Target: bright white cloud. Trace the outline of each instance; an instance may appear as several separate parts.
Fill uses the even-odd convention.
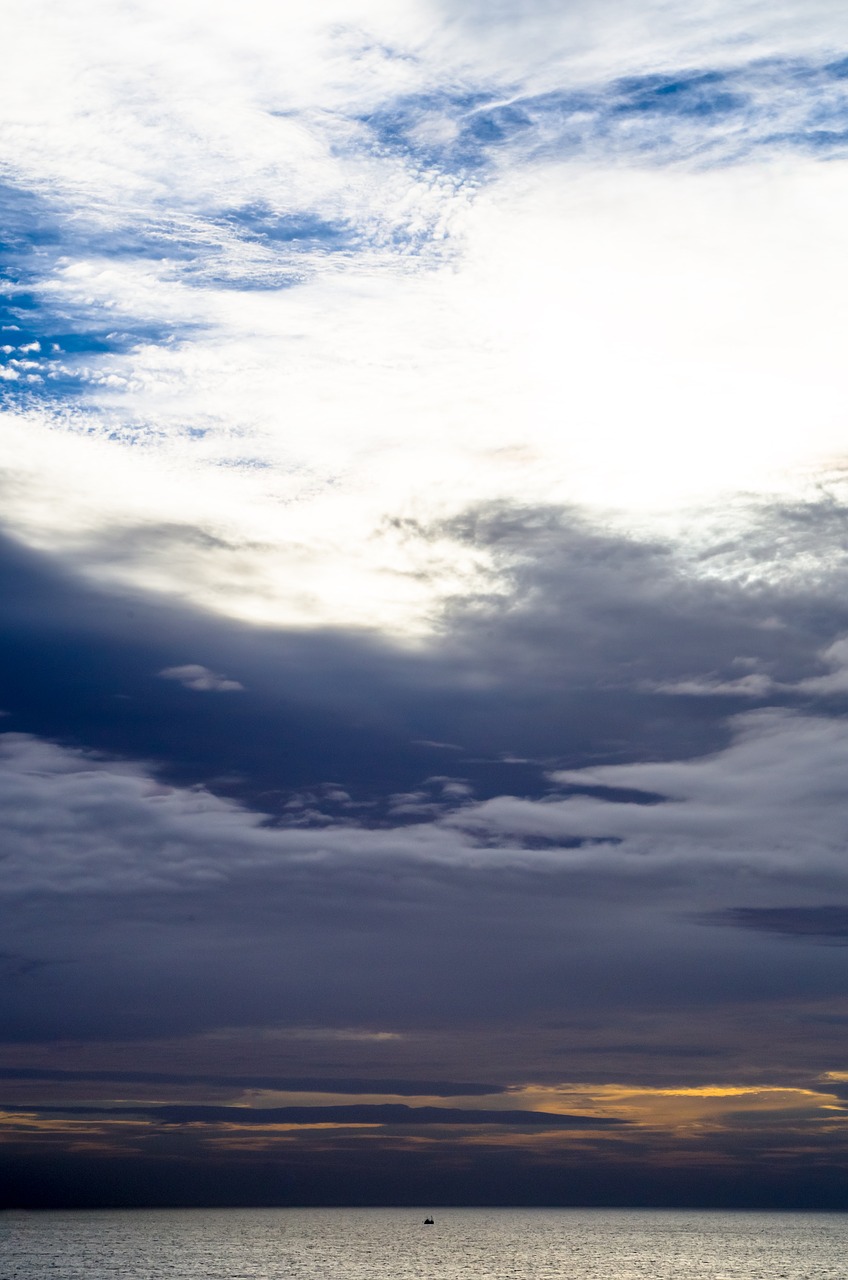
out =
[[[31,283],[42,313],[107,334],[110,354],[58,354],[49,369],[6,367],[10,387],[44,375],[48,389],[72,378],[83,394],[24,405],[5,419],[4,516],[30,544],[65,552],[97,579],[174,592],[228,613],[265,622],[353,624],[410,632],[428,627],[444,598],[481,584],[486,558],[413,532],[480,500],[576,503],[623,527],[685,528],[692,506],[714,511],[735,494],[797,493],[840,464],[844,446],[842,331],[848,282],[844,249],[845,165],[778,156],[697,172],[688,161],[703,123],[683,115],[674,128],[680,164],[658,170],[607,153],[597,137],[578,159],[536,157],[520,131],[486,172],[438,163],[430,152],[457,138],[455,98],[498,89],[504,100],[671,67],[743,64],[768,53],[833,55],[848,36],[848,18],[819,2],[799,22],[797,6],[638,4],[495,6],[382,3],[271,6],[144,2],[127,11],[94,1],[67,8],[45,0],[10,25],[0,103],[0,158],[11,180],[37,195],[60,227],[61,251]],[[367,116],[411,101],[408,151],[368,132]],[[253,215],[278,226],[275,238],[251,233]],[[19,346],[34,357],[47,354],[36,338]]]

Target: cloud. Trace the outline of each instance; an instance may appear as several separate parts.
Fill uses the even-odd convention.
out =
[[[702,1089],[704,1074],[778,1077],[790,1062],[798,1089],[838,1061],[843,978],[846,595],[843,327],[847,24],[831,5],[632,3],[341,3],[278,6],[142,0],[127,14],[94,0],[66,9],[50,0],[7,24],[0,135],[4,252],[0,310],[3,417],[0,669],[17,673],[3,697],[0,792],[4,815],[2,1049],[12,1086],[70,1090],[88,1107],[112,1081],[184,1108],[202,1105],[192,1089],[384,1085],[405,1099],[426,1074],[445,1091],[494,1060],[504,1081],[619,1073]],[[348,1121],[384,1123],[360,1096]],[[714,1158],[738,1152],[726,1117]],[[818,1018],[816,1039],[796,1035],[801,1017]]]
[[[745,556],[779,545],[785,572],[774,581],[739,582],[664,540],[625,537],[568,509],[499,503],[473,507],[441,528],[420,522],[416,533],[484,550],[493,566],[484,594],[456,597],[432,642],[410,647],[359,631],[252,629],[151,594],[96,591],[62,561],[4,544],[0,558],[4,598],[3,664],[22,676],[10,694],[16,734],[0,734],[0,799],[5,813],[4,935],[17,960],[2,997],[4,1025],[13,1039],[50,1037],[57,1016],[73,1037],[190,1035],[223,1027],[275,1027],[299,1056],[313,1042],[343,1076],[358,1046],[397,1057],[425,1022],[453,1035],[463,1023],[609,1021],[663,1007],[664,1030],[646,1043],[686,1044],[678,1019],[697,1007],[711,1026],[742,1000],[815,1002],[832,1015],[841,988],[832,949],[811,931],[789,949],[774,930],[726,927],[734,912],[839,906],[848,899],[841,860],[845,734],[837,703],[798,688],[821,670],[821,655],[844,634],[840,509],[824,503],[766,511]],[[656,689],[700,671],[767,675],[776,704],[733,716],[752,698],[700,697],[697,712]],[[238,672],[245,689],[236,700],[186,696],[179,681],[157,678],[176,652],[191,654],[208,673]],[[572,1037],[563,1031],[544,1061],[562,1063]],[[803,575],[808,545],[818,549],[821,576]],[[832,1067],[832,1045],[806,1049],[823,1069]],[[392,811],[400,795],[414,798],[415,812]],[[318,1075],[308,1057],[288,1075]],[[473,1079],[473,1054],[455,1072]],[[714,554],[736,555],[726,537]],[[626,1071],[645,1070],[631,1054]]]
[[[754,876],[759,865],[777,889],[794,896],[800,882],[813,894],[817,885],[841,885],[840,829],[844,816],[843,776],[848,750],[848,731],[843,721],[768,709],[735,717],[733,745],[713,756],[687,761],[650,762],[555,771],[551,778],[564,789],[617,788],[664,797],[664,803],[647,804],[601,799],[585,793],[538,802],[505,797],[466,807],[444,820],[448,825],[516,838],[523,834],[607,842],[605,855],[623,872],[630,862],[636,875],[655,859],[704,874],[730,864],[745,865]],[[602,856],[595,850],[591,856],[597,866]]]
[[[369,1094],[384,1094],[398,1096],[433,1096],[452,1097],[489,1096],[503,1091],[503,1085],[474,1082],[372,1078],[367,1079],[338,1076],[287,1077],[283,1076],[198,1074],[155,1071],[124,1071],[116,1070],[80,1071],[46,1068],[0,1067],[0,1079],[8,1081],[39,1081],[55,1083],[142,1084],[182,1086],[203,1085],[230,1090],[247,1089],[298,1093]]]
[[[187,688],[199,691],[244,691],[244,686],[239,682],[220,675],[199,664],[187,664],[183,665],[165,668],[158,673],[161,677],[177,681]]]
[[[72,22],[53,4],[36,52],[29,22],[10,24],[3,211],[10,233],[5,319],[9,322],[4,515],[30,546],[64,551],[96,581],[166,591],[230,615],[273,624],[360,626],[427,635],[446,599],[480,590],[490,566],[484,555],[413,533],[483,501],[587,505],[621,529],[656,524],[698,502],[718,521],[729,492],[795,492],[841,449],[841,367],[829,337],[840,325],[841,167],[814,158],[841,154],[846,108],[838,48],[843,19],[820,6],[802,30],[790,8],[711,6],[708,18],[680,5],[492,11],[414,3],[395,14],[379,3],[274,12],[258,3],[238,32],[222,7],[173,13],[148,0],[128,17],[85,2]],[[690,539],[690,521],[676,515],[676,537]],[[193,535],[161,537],[182,524]]]
[[[728,696],[733,697],[747,697],[759,699],[774,691],[774,682],[764,673],[756,673],[730,680],[722,680],[707,676],[649,686],[653,691],[674,695],[696,697]]]
[[[827,647],[821,655],[821,662],[832,669],[827,674],[807,677],[798,683],[799,690],[816,695],[841,695],[848,692],[848,639],[841,637]]]
[[[120,1109],[127,1116],[141,1115],[152,1122],[167,1125],[200,1124],[226,1124],[248,1127],[268,1125],[297,1124],[436,1126],[444,1125],[517,1127],[571,1130],[595,1130],[625,1125],[627,1121],[614,1117],[541,1112],[530,1110],[490,1110],[463,1108],[412,1106],[404,1104],[372,1104],[329,1106],[302,1106],[259,1108],[175,1104],[151,1107],[135,1106]],[[87,1115],[103,1114],[103,1108],[69,1105],[55,1107],[41,1106],[31,1109],[42,1114]],[[8,1104],[1,1108],[13,1113],[32,1110],[26,1107]],[[110,1109],[111,1118],[116,1119],[115,1109]]]
[[[727,923],[743,928],[772,932],[790,937],[815,938],[822,940],[835,940],[848,938],[848,906],[834,905],[811,907],[763,907],[759,908],[739,907],[729,910],[719,917]]]
[[[470,90],[420,92],[388,103],[367,117],[367,124],[386,150],[485,182],[514,169],[545,161],[610,164],[614,159],[642,166],[697,162],[702,167],[736,164],[789,151],[839,157],[845,153],[847,103],[840,66],[825,58],[818,61],[770,57],[732,67],[723,59],[697,67],[687,64],[588,81],[565,63],[559,84],[549,81],[543,92],[532,80]]]
[[[393,1032],[413,1025],[434,1003],[443,1019],[515,1016],[533,990],[534,1010],[614,1007],[620,1000],[720,1001],[741,990],[780,992],[790,970],[769,951],[767,930],[706,927],[712,913],[800,908],[842,904],[847,896],[842,855],[846,731],[842,721],[770,711],[741,716],[732,746],[707,758],[558,771],[555,781],[567,794],[536,801],[506,796],[462,804],[446,816],[428,813],[417,823],[372,829],[341,823],[328,828],[279,827],[259,813],[196,789],[165,787],[142,767],[55,747],[21,735],[3,734],[0,794],[6,816],[5,910],[10,948],[42,966],[6,985],[6,1026],[34,1031],[61,993],[66,1021],[177,1030],[278,1020],[291,1025],[373,1025],[376,1017]],[[794,988],[836,994],[840,980],[823,947],[791,956]],[[640,790],[664,797],[663,803],[639,804],[624,798]],[[156,996],[151,1005],[127,999],[138,988]],[[576,988],[567,975],[577,963],[584,977]]]

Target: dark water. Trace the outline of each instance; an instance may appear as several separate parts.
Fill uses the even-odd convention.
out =
[[[0,1214],[0,1280],[283,1280],[549,1280],[708,1280],[845,1280],[848,1275],[848,1215],[775,1213],[621,1210],[436,1210],[434,1226],[423,1226],[424,1212],[394,1209],[270,1210],[9,1212]]]

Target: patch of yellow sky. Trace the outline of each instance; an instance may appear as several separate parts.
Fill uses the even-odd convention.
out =
[[[737,1111],[774,1113],[776,1119],[781,1112],[818,1111],[837,1100],[832,1095],[814,1090],[794,1087],[709,1085],[679,1088],[655,1088],[612,1085],[598,1085],[585,1088],[527,1089],[522,1091],[522,1104],[534,1109],[557,1112],[580,1112],[624,1119],[637,1126],[679,1131],[699,1128],[703,1124],[720,1124],[722,1117]]]
[[[352,1095],[327,1093],[296,1094],[258,1091],[241,1096],[238,1104],[252,1109],[291,1106],[376,1105],[402,1102],[410,1107],[457,1108],[474,1111],[523,1110],[594,1117],[626,1119],[632,1125],[669,1128],[697,1126],[701,1121],[717,1120],[721,1115],[736,1111],[771,1113],[826,1110],[838,1104],[838,1098],[824,1089],[772,1086],[707,1085],[675,1088],[657,1088],[610,1084],[599,1085],[579,1083],[553,1086],[526,1086],[486,1096],[449,1097],[423,1095],[401,1099],[385,1094]],[[825,1079],[836,1079],[831,1073]]]
[[[604,1084],[528,1085],[493,1095],[449,1098],[424,1095],[399,1099],[396,1095],[325,1093],[299,1094],[253,1091],[231,1099],[228,1105],[242,1110],[243,1120],[233,1115],[225,1121],[196,1121],[184,1126],[166,1126],[169,1134],[190,1131],[204,1146],[248,1153],[299,1139],[316,1143],[349,1133],[352,1139],[424,1146],[456,1142],[542,1149],[566,1144],[571,1148],[591,1147],[601,1133],[606,1141],[625,1144],[637,1134],[649,1131],[658,1138],[693,1141],[722,1130],[733,1113],[755,1113],[776,1131],[811,1121],[845,1124],[838,1097],[827,1090],[827,1083],[848,1080],[848,1072],[835,1071],[824,1074],[821,1088],[711,1084],[673,1088]],[[155,1122],[119,1110],[133,1104],[126,1098],[103,1104],[108,1109],[95,1116],[43,1115],[34,1106],[32,1111],[0,1113],[0,1142],[17,1146],[33,1143],[66,1149],[135,1150],[140,1142],[163,1131]],[[545,1129],[533,1126],[501,1129],[493,1122],[482,1125],[446,1123],[423,1132],[415,1128],[415,1107],[494,1112],[523,1110],[628,1122],[620,1128]],[[411,1109],[406,1124],[385,1126],[381,1121],[319,1121],[252,1124],[251,1111],[272,1107],[386,1104],[401,1101]]]

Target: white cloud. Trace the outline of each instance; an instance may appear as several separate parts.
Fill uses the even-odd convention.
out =
[[[848,766],[848,726],[845,722],[775,710],[748,712],[733,719],[734,741],[726,750],[690,761],[635,763],[554,772],[551,779],[564,788],[607,788],[646,793],[645,799],[662,798],[654,804],[577,794],[537,802],[506,796],[466,807],[444,820],[446,824],[470,831],[499,833],[506,841],[524,836],[611,842],[605,851],[592,846],[576,854],[577,863],[598,869],[605,865],[639,876],[654,867],[676,868],[685,894],[695,898],[710,882],[718,896],[764,894],[798,903],[798,893],[817,902],[830,891],[845,893],[844,830],[846,815],[845,773]]]
[[[214,796],[202,788],[171,787],[160,782],[142,765],[57,746],[25,734],[0,734],[0,806],[4,814],[4,894],[13,895],[40,893],[85,894],[190,891],[263,874],[273,879],[297,874],[297,864],[315,868],[346,863],[350,858],[377,864],[400,857],[451,863],[466,842],[461,835],[431,827],[377,832],[346,826],[334,831],[268,827],[267,816]]]
[[[4,893],[120,893],[161,890],[176,891],[265,877],[269,881],[335,871],[391,877],[460,868],[482,878],[511,869],[527,874],[573,876],[576,890],[636,894],[639,880],[647,894],[697,905],[751,901],[814,903],[848,891],[844,862],[845,776],[848,765],[848,726],[844,722],[774,711],[736,717],[734,741],[726,750],[694,760],[619,765],[559,772],[552,779],[562,787],[636,790],[664,797],[660,803],[636,803],[581,793],[530,801],[506,795],[482,802],[469,802],[443,816],[436,805],[421,806],[421,823],[372,830],[339,822],[330,828],[268,826],[267,817],[202,790],[162,785],[145,767],[53,745],[23,734],[0,734],[0,795],[5,827]]]
[[[733,679],[721,679],[713,674],[696,676],[684,680],[648,683],[644,686],[647,690],[673,695],[702,696],[727,695],[760,698],[774,692],[787,692],[826,697],[848,693],[848,638],[842,636],[818,654],[820,662],[832,669],[825,674],[807,677],[793,683],[776,681],[765,673],[755,672]]]
[[[842,298],[848,296],[843,214],[846,166],[783,157],[711,172],[638,170],[593,143],[579,160],[528,161],[519,143],[505,150],[486,181],[374,142],[363,119],[407,95],[430,95],[409,127],[419,149],[450,142],[457,126],[438,96],[496,89],[515,96],[658,68],[737,63],[768,53],[830,51],[848,36],[848,18],[829,5],[745,5],[684,3],[508,6],[347,3],[230,6],[145,0],[129,10],[93,0],[69,8],[44,0],[6,26],[0,157],[11,180],[38,195],[68,241],[32,286],[41,307],[100,331],[137,335],[108,355],[65,356],[54,372],[80,379],[82,398],[9,413],[4,430],[4,517],[28,543],[67,554],[97,580],[174,592],[206,607],[265,623],[371,625],[402,632],[427,630],[445,599],[483,582],[486,557],[414,535],[414,529],[488,498],[579,504],[624,527],[671,521],[683,538],[692,505],[723,511],[729,494],[797,493],[843,450]],[[253,236],[233,215],[255,210],[349,229],[350,243],[292,248]],[[180,525],[198,536],[158,536]]]
[[[487,498],[585,504],[621,525],[650,527],[660,512],[684,512],[678,527],[688,538],[686,512],[740,491],[794,495],[842,448],[841,356],[831,340],[839,325],[842,225],[835,218],[845,180],[842,169],[803,163],[778,172],[600,177],[561,170],[537,175],[524,193],[507,179],[463,216],[465,253],[454,265],[424,274],[331,274],[294,290],[259,295],[164,286],[142,269],[88,273],[63,290],[129,290],[129,308],[204,325],[196,336],[100,361],[96,377],[117,380],[118,390],[91,391],[100,411],[29,412],[6,418],[7,518],[34,545],[70,551],[98,577],[187,594],[201,604],[258,620],[373,624],[403,630],[421,625],[446,594],[473,588],[485,563],[448,543],[423,542],[412,534],[409,516],[427,523]],[[114,530],[192,524],[202,536],[177,548],[136,543],[134,559]]]
[[[650,67],[698,65],[709,59],[732,62],[763,56],[797,53],[831,52],[848,44],[848,16],[831,0],[814,0],[802,6],[794,0],[765,3],[761,0],[698,0],[595,0],[588,5],[578,0],[443,0],[437,9],[456,24],[465,43],[467,64],[484,63],[504,75],[517,66],[554,82],[562,65],[581,78],[632,73]]]
[[[842,637],[829,646],[821,655],[822,661],[833,669],[825,675],[806,678],[798,683],[797,688],[802,692],[822,695],[848,693],[848,637]]]
[[[198,691],[235,691],[244,690],[244,686],[239,682],[220,675],[199,664],[186,664],[184,665],[165,668],[158,673],[161,677],[177,681],[185,687]]]
[[[650,691],[674,695],[703,697],[724,696],[762,698],[776,688],[775,682],[768,676],[762,673],[753,673],[731,680],[722,680],[714,676],[697,676],[681,680],[648,684],[643,687]]]

